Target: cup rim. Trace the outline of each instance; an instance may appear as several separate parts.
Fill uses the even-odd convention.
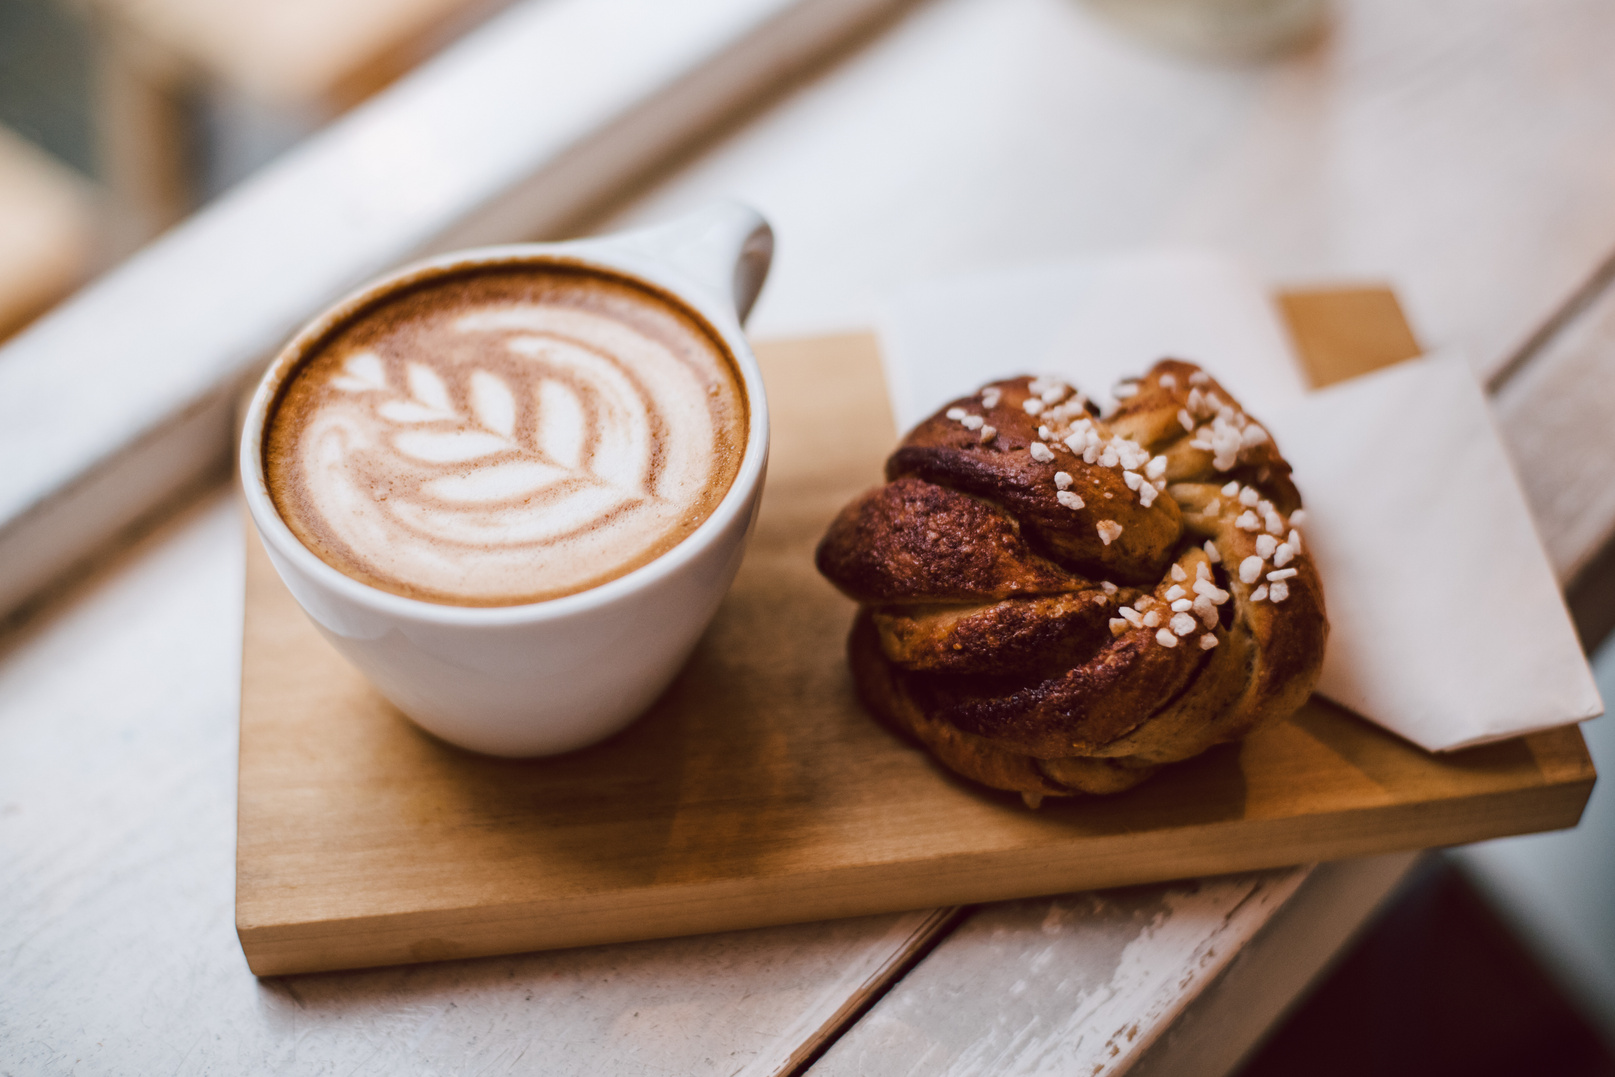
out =
[[[417,622],[444,625],[496,626],[540,623],[606,607],[669,578],[698,557],[750,507],[765,474],[769,443],[769,414],[760,368],[728,299],[665,263],[614,243],[611,236],[570,242],[501,244],[461,250],[417,260],[350,291],[301,328],[277,354],[259,380],[246,411],[239,449],[240,478],[249,513],[261,538],[272,551],[326,589],[373,612]],[[284,521],[269,494],[263,459],[264,428],[279,390],[316,345],[368,305],[408,286],[470,270],[522,264],[567,266],[615,275],[650,289],[694,315],[727,348],[740,377],[748,408],[747,446],[727,494],[700,525],[676,545],[645,564],[592,588],[536,602],[495,606],[461,606],[398,595],[353,578],[326,562],[299,540]]]

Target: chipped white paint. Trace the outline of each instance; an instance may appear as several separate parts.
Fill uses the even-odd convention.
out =
[[[812,1070],[813,1077],[870,1074],[944,1075],[954,1077],[1065,1074],[1121,1074],[1216,976],[1301,884],[1311,869],[1295,868],[1175,884],[1007,903],[986,908],[974,915],[831,1048]]]
[[[1172,1020],[1168,1029],[1149,1047],[1139,1052],[1128,1077],[1221,1077],[1232,1072],[1259,1044],[1261,1039],[1374,915],[1424,853],[1409,852],[1318,865],[1295,892],[1210,984]]]

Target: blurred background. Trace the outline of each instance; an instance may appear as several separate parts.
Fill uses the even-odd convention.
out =
[[[752,328],[763,337],[866,326],[893,287],[935,273],[1165,242],[1211,245],[1243,257],[1275,284],[1391,280],[1427,343],[1464,345],[1493,387],[1546,348],[1576,350],[1590,397],[1609,397],[1601,363],[1615,351],[1609,291],[1615,266],[1615,23],[1601,4],[1131,0],[870,3],[835,25],[791,25],[767,78],[730,56],[721,19],[664,80],[691,101],[690,72],[720,70],[732,89],[678,115],[615,103],[597,130],[539,138],[526,169],[543,175],[547,152],[573,171],[546,189],[550,208],[476,226],[510,238],[545,238],[657,219],[722,192],[751,199],[776,223],[781,255]],[[402,108],[423,62],[442,74],[506,6],[498,0],[0,0],[0,340],[132,257],[181,257],[162,237],[255,184],[265,200],[355,107]],[[1578,829],[1431,854],[1245,1067],[1244,1073],[1615,1073],[1615,798],[1604,780]],[[1615,590],[1584,584],[1608,549],[1587,539],[1560,557],[1564,528],[1543,534],[1564,576],[1606,700],[1615,692]],[[505,188],[464,194],[423,163],[408,181],[451,193],[396,213],[436,214],[409,243],[352,262],[359,276],[450,234]],[[1533,462],[1556,453],[1551,433],[1514,442],[1531,497],[1608,502],[1607,474],[1579,473],[1551,490],[1534,482]],[[576,147],[605,146],[621,111],[648,151],[637,157],[598,152],[581,166]],[[1615,724],[1604,718],[1583,727],[1600,770],[1615,773]],[[174,487],[193,491],[105,525],[151,529],[195,492],[177,471]],[[14,633],[52,607],[50,596],[12,617]],[[150,425],[189,402],[154,402]],[[633,91],[654,102],[661,83]]]

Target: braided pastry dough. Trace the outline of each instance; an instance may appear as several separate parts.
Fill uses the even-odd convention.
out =
[[[835,518],[817,551],[818,570],[862,606],[848,643],[859,697],[878,717],[914,736],[951,770],[989,786],[1021,793],[1032,808],[1045,796],[1120,792],[1167,765],[1291,715],[1308,697],[1320,673],[1327,629],[1321,585],[1302,538],[1301,500],[1276,445],[1217,382],[1194,364],[1165,359],[1106,417],[1061,381],[1021,377],[994,383],[919,423],[887,461],[887,483],[854,500]]]

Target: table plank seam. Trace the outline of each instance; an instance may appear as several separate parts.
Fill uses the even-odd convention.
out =
[[[1495,397],[1539,356],[1548,351],[1553,344],[1615,284],[1615,249],[1611,251],[1587,278],[1504,362],[1487,380],[1484,387],[1489,396]]]

